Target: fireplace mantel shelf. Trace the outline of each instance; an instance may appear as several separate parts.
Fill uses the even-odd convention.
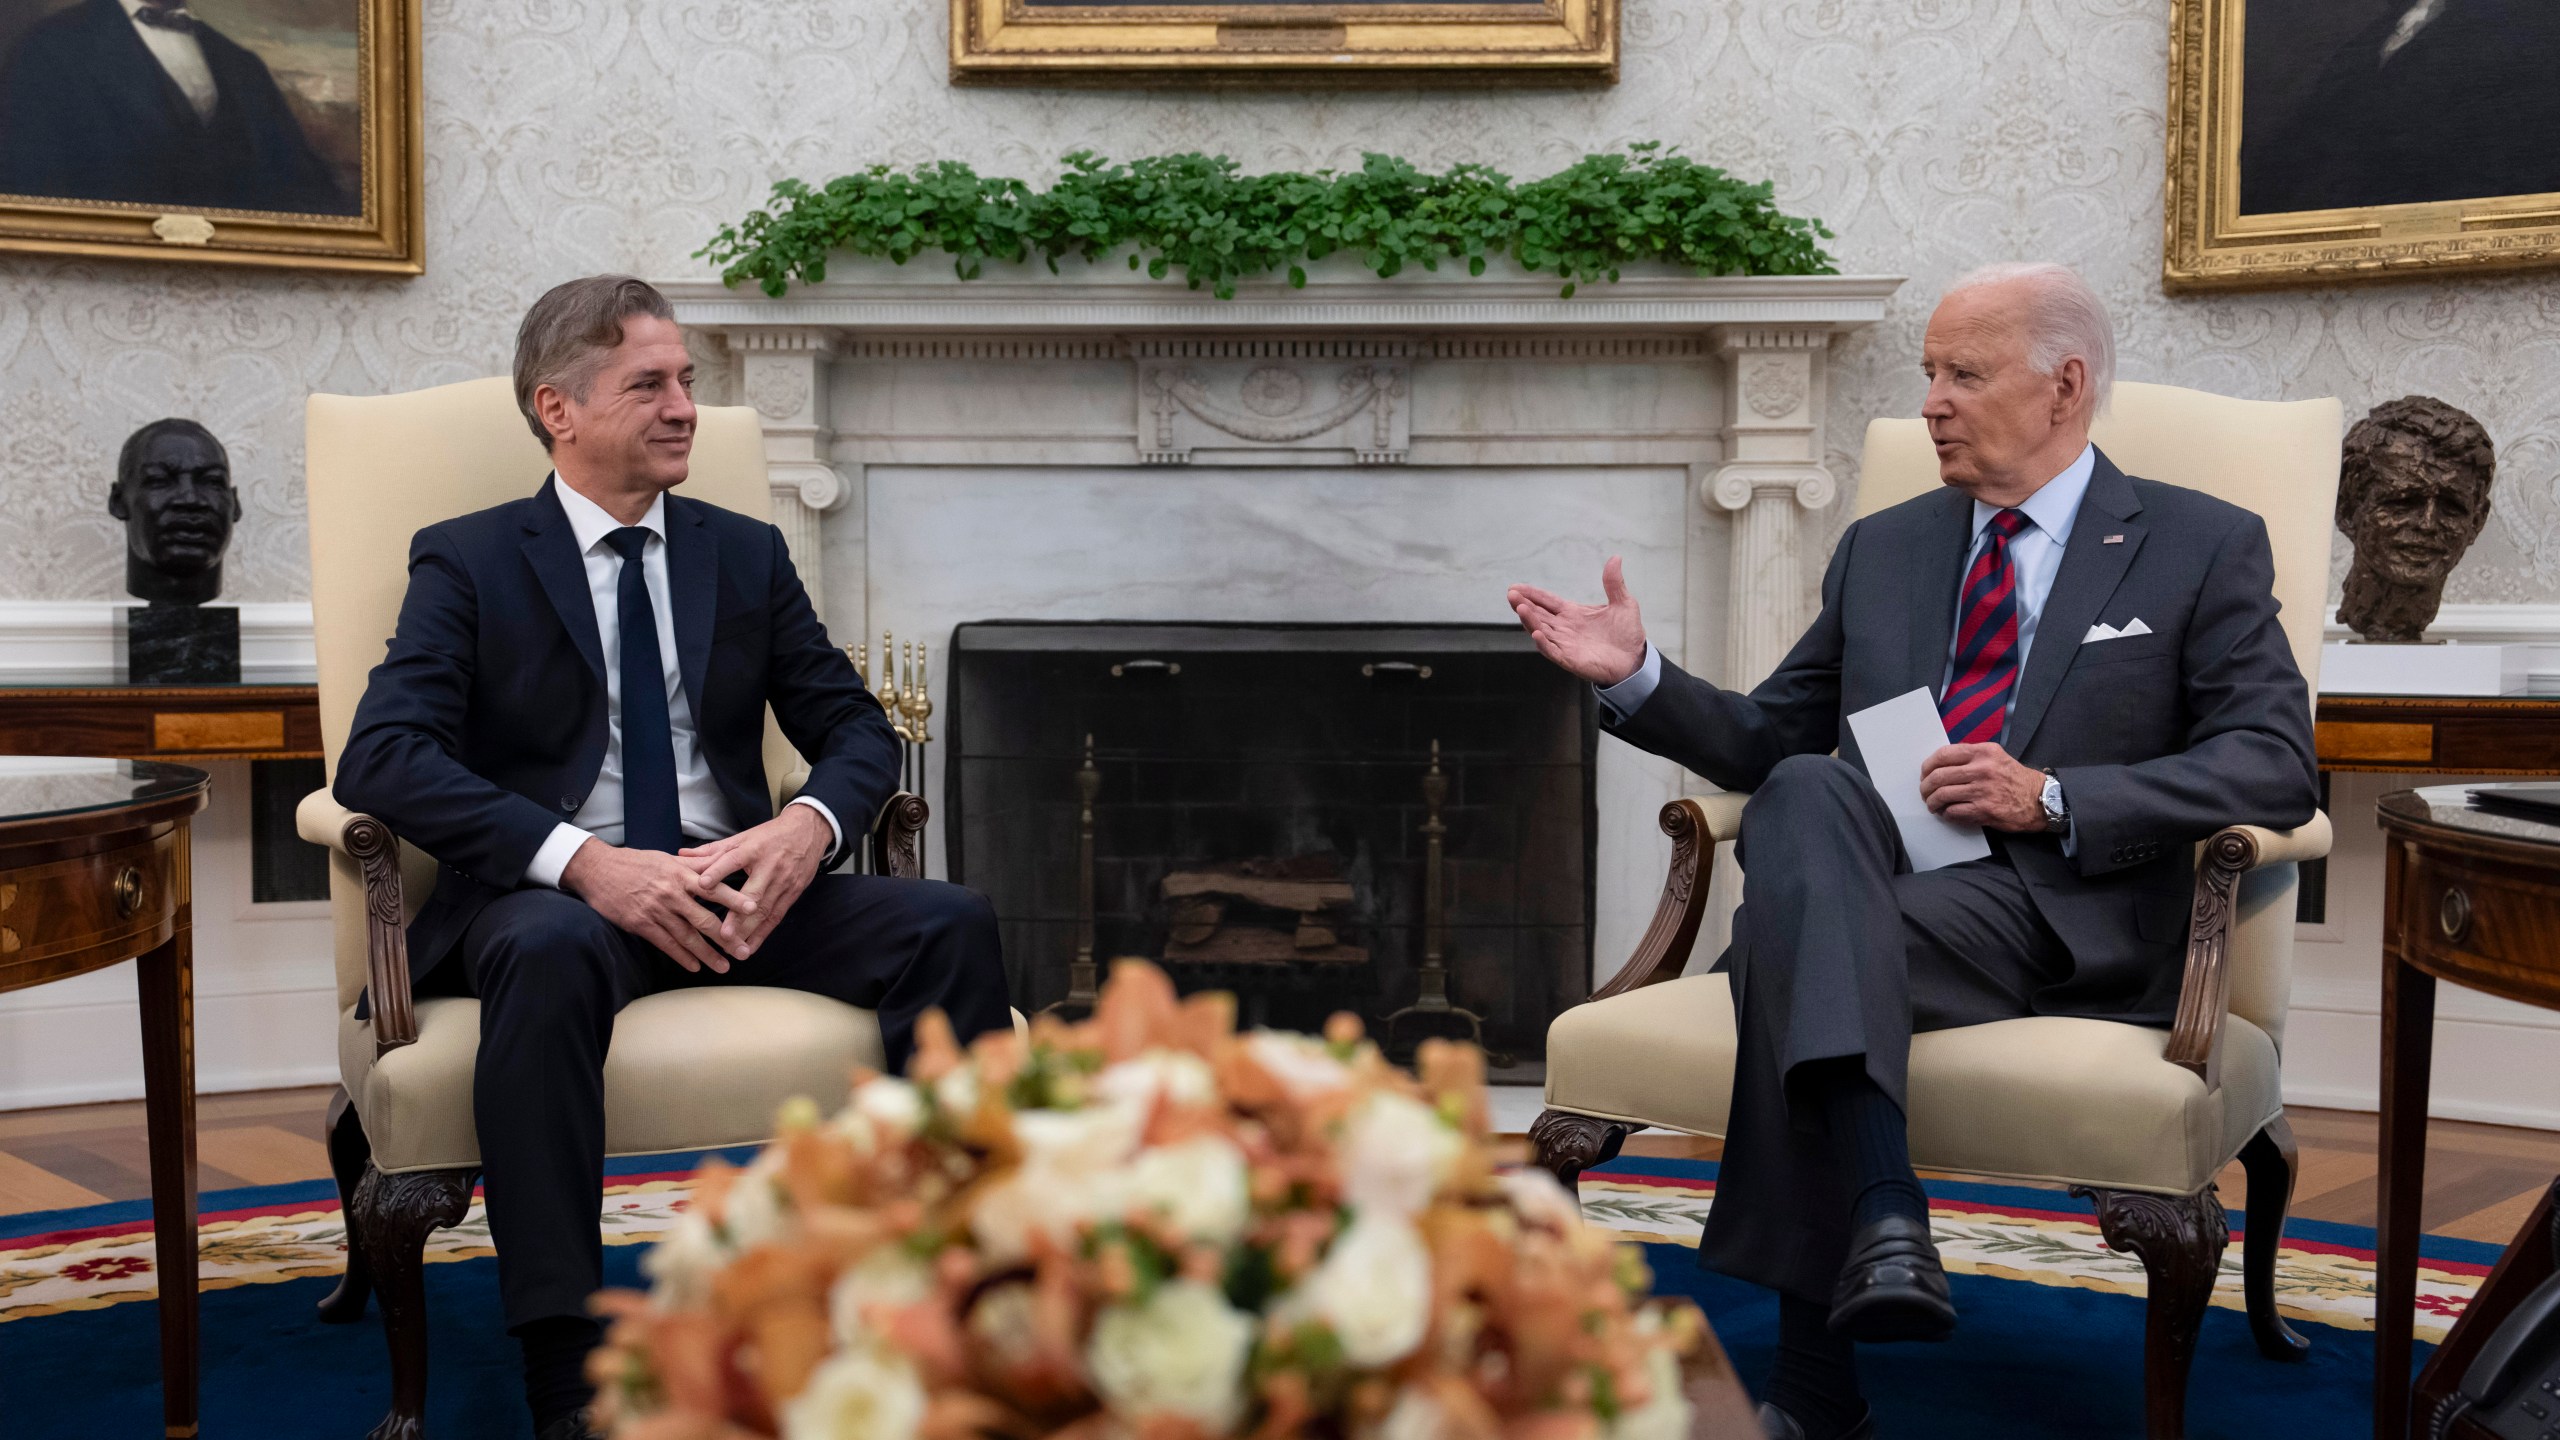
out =
[[[1231,301],[1189,289],[1177,278],[1151,281],[1115,267],[1067,265],[1056,275],[1026,266],[966,282],[951,275],[945,262],[919,259],[902,268],[882,263],[839,266],[836,277],[771,299],[750,287],[728,288],[713,280],[662,284],[685,324],[711,330],[794,328],[863,332],[1045,335],[1156,331],[1330,332],[1514,330],[1646,334],[1741,325],[1813,326],[1842,331],[1875,323],[1903,279],[1895,276],[1702,277],[1665,270],[1582,286],[1572,299],[1561,298],[1559,279],[1518,273],[1478,277],[1413,271],[1383,281],[1365,271],[1317,273],[1302,290],[1273,279],[1242,283]]]

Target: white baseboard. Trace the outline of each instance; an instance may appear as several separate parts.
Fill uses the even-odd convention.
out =
[[[120,997],[0,1012],[0,1110],[139,1099],[143,1095],[138,1003]],[[336,1083],[336,998],[333,986],[312,986],[196,997],[197,1092],[211,1094]]]
[[[0,603],[0,685],[18,683],[119,684],[116,661],[121,611],[138,602],[9,600]],[[243,679],[250,682],[308,683],[316,665],[310,603],[298,602],[239,602]]]
[[[2441,1118],[2560,1131],[2560,1015],[2446,985],[2439,987],[2428,1113]],[[2298,980],[2287,1023],[2284,1053],[2284,1098],[2289,1104],[2370,1112],[2379,1109],[2380,986],[2376,983]]]

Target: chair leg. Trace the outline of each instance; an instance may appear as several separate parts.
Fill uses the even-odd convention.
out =
[[[1562,1110],[1545,1109],[1528,1132],[1535,1164],[1551,1172],[1570,1194],[1576,1190],[1581,1170],[1616,1157],[1629,1130],[1628,1126]]]
[[[318,1318],[326,1323],[347,1324],[363,1318],[372,1289],[372,1274],[354,1237],[352,1219],[355,1209],[355,1195],[370,1158],[370,1147],[347,1091],[340,1086],[331,1098],[324,1125],[328,1153],[341,1204],[342,1220],[348,1224],[345,1266],[340,1284],[317,1307]]]
[[[349,1213],[350,1238],[369,1270],[379,1294],[391,1371],[392,1405],[367,1440],[423,1440],[428,1365],[427,1320],[423,1290],[423,1248],[430,1231],[458,1224],[467,1213],[476,1170],[445,1170],[386,1175],[367,1162]]]
[[[2148,1284],[2145,1355],[2146,1440],[2183,1440],[2187,1383],[2201,1325],[2228,1241],[2227,1222],[2214,1187],[2209,1184],[2201,1193],[2180,1197],[2074,1187],[2072,1193],[2094,1200],[2102,1236],[2110,1248],[2137,1254],[2144,1263]]]
[[[2245,1146],[2238,1155],[2247,1179],[2243,1267],[2247,1312],[2257,1346],[2266,1358],[2293,1363],[2308,1358],[2309,1341],[2290,1329],[2278,1311],[2275,1295],[2275,1269],[2280,1241],[2298,1170],[2298,1150],[2285,1118],[2280,1114]]]

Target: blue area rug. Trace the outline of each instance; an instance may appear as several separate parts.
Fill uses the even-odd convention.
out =
[[[1947,1345],[1867,1348],[1859,1363],[1886,1440],[2137,1440],[2143,1432],[2140,1295],[2071,1284],[1960,1273],[1951,1278],[1964,1323]],[[243,1280],[205,1293],[203,1435],[210,1440],[354,1440],[376,1421],[387,1403],[387,1376],[378,1314],[350,1327],[321,1325],[312,1313],[334,1276]],[[0,1322],[0,1436],[10,1440],[77,1440],[159,1433],[156,1310],[150,1303],[100,1303]],[[2254,1440],[2270,1436],[2345,1437],[2370,1433],[2371,1331],[2295,1320],[2314,1348],[2307,1364],[2260,1360],[2240,1312],[2209,1310],[2190,1386],[2190,1434],[2198,1440]],[[429,1432],[445,1440],[525,1440],[529,1435],[513,1345],[502,1333],[494,1260],[469,1256],[466,1250],[425,1270],[433,1334]],[[1660,1291],[1696,1298],[1746,1379],[1765,1375],[1773,1348],[1777,1305],[1767,1292],[1699,1271],[1692,1249],[1660,1240],[1645,1245]],[[209,1193],[204,1199],[208,1254],[219,1237],[265,1236],[271,1253],[293,1261],[280,1236],[327,1241],[335,1195],[324,1185]],[[94,1270],[118,1257],[114,1232],[131,1233],[148,1211],[128,1205],[0,1219],[0,1286],[18,1254],[80,1254]],[[1939,1226],[1980,1222],[2069,1231],[2073,1203],[2049,1190],[1932,1183]],[[1599,1169],[1586,1180],[1586,1207],[1606,1225],[1610,1195],[1711,1196],[1713,1166],[1635,1159]],[[639,1225],[680,1200],[691,1155],[616,1162],[608,1225],[618,1198]],[[2316,1255],[2369,1256],[2371,1233],[2351,1227],[2297,1223],[2286,1241]],[[2496,1248],[2430,1238],[2429,1265],[2466,1273],[2494,1258]],[[607,1247],[607,1284],[636,1285],[640,1244]]]

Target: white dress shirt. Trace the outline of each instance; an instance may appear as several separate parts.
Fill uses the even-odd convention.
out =
[[[123,7],[140,38],[185,97],[201,122],[209,123],[219,102],[219,92],[196,33],[148,24],[133,18],[143,7],[141,0],[120,0]]]
[[[570,821],[557,825],[526,868],[527,881],[555,889],[569,860],[590,836],[618,846],[625,836],[619,593],[623,558],[606,538],[624,526],[617,519],[554,475],[553,489],[566,514],[582,558],[600,640],[608,702],[608,746],[594,787]],[[701,752],[681,678],[668,571],[664,494],[656,497],[637,525],[649,531],[641,561],[658,637],[677,782],[681,833],[692,840],[720,839],[737,832],[737,826]],[[831,853],[842,848],[842,829],[829,808],[812,797],[797,797],[791,803],[811,806],[825,819],[834,837]]]

